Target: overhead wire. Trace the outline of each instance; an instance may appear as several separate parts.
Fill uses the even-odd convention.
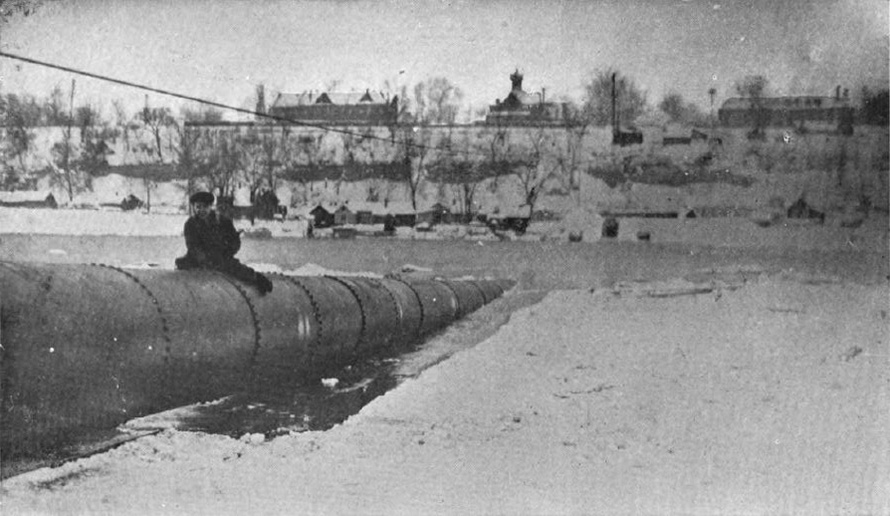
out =
[[[229,105],[199,97],[192,96],[109,76],[10,53],[0,50],[0,57],[6,58],[99,80],[154,93],[240,113],[273,120],[299,126],[365,139],[370,139],[382,141],[395,145],[397,140],[399,145],[404,145],[409,148],[429,150],[465,157],[474,156],[488,159],[489,155],[467,151],[455,150],[449,146],[426,145],[407,140],[358,132],[329,125],[315,124],[299,120]],[[580,161],[576,165],[581,166],[592,163],[588,161]]]

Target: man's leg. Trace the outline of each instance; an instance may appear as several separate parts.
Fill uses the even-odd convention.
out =
[[[264,294],[272,290],[272,284],[270,280],[263,275],[233,258],[223,263],[219,270],[231,276],[236,279],[255,286],[259,289],[260,293]]]
[[[179,257],[175,259],[175,268],[178,270],[187,270],[199,268],[199,265],[188,255],[184,255],[186,256]]]

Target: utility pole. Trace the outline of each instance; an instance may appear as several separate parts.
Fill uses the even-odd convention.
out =
[[[618,134],[618,113],[615,109],[615,75],[618,75],[614,73],[612,75],[612,133],[613,137]]]
[[[65,132],[65,141],[63,159],[63,169],[65,176],[67,188],[69,196],[69,201],[73,202],[73,195],[72,172],[70,169],[70,143],[73,120],[73,108],[76,84],[76,80],[72,78],[69,105],[69,115]]]
[[[713,87],[708,90],[708,92],[710,99],[710,114],[712,128],[715,124],[714,111],[714,100],[717,90]]]

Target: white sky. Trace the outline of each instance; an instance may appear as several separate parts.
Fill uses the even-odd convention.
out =
[[[832,94],[838,84],[857,92],[862,84],[888,87],[888,38],[890,19],[886,0],[741,1],[737,0],[591,1],[554,0],[446,1],[211,1],[64,0],[42,5],[34,15],[13,17],[2,29],[0,47],[4,51],[235,105],[245,105],[261,81],[271,90],[293,92],[323,88],[334,79],[340,81],[340,90],[382,89],[385,83],[410,86],[434,74],[447,77],[465,92],[466,101],[478,109],[506,96],[510,86],[508,76],[517,66],[524,74],[526,91],[547,90],[547,98],[582,98],[581,84],[597,69],[615,66],[648,92],[652,105],[671,89],[707,109],[709,87],[717,88],[717,104],[733,94],[733,83],[748,74],[766,74],[775,94]],[[0,58],[2,91],[23,91],[43,97],[56,84],[68,89],[71,75]],[[132,106],[141,106],[145,93],[84,78],[77,78],[78,101],[122,98]],[[172,104],[170,98],[151,96],[152,105]]]

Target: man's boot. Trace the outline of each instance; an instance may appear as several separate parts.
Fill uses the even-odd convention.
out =
[[[273,285],[271,281],[267,277],[260,273],[256,273],[256,277],[255,282],[260,294],[263,295],[273,290]]]

